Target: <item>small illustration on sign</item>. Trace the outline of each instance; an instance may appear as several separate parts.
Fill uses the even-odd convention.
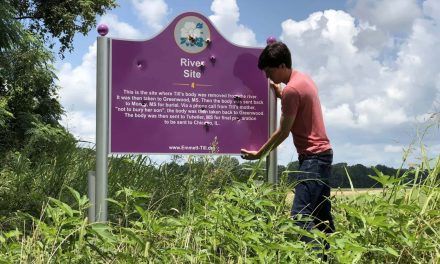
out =
[[[206,42],[210,36],[210,32],[208,27],[200,18],[193,16],[186,16],[177,23],[174,31],[174,35],[176,42],[181,49],[188,53],[198,53],[204,50],[207,46]]]

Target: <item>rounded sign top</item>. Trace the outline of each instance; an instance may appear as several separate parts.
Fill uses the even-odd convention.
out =
[[[198,53],[204,50],[208,45],[210,41],[210,31],[208,26],[201,18],[194,16],[185,16],[177,22],[174,31],[174,36],[176,44],[184,51],[188,53]]]
[[[266,40],[267,45],[271,44],[277,41],[275,37],[273,36],[269,36]]]
[[[109,30],[108,26],[105,24],[100,24],[99,26],[98,24],[97,30],[99,34],[99,35],[103,36],[107,35],[107,34]]]

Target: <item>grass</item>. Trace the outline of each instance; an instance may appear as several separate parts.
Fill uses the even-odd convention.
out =
[[[314,250],[299,240],[302,235],[314,237],[320,243],[328,242],[332,246],[327,253],[331,263],[437,263],[440,259],[440,223],[439,158],[434,168],[419,167],[407,172],[416,174],[426,170],[427,174],[423,181],[410,183],[402,181],[396,181],[397,177],[381,175],[386,187],[372,196],[368,189],[360,191],[355,195],[332,195],[337,232],[329,237],[315,231],[309,233],[297,227],[289,217],[290,204],[285,203],[291,186],[283,184],[276,186],[254,182],[258,170],[250,170],[250,180],[243,183],[233,181],[203,192],[196,189],[199,180],[206,182],[213,180],[210,175],[219,168],[208,171],[206,161],[193,160],[186,174],[169,174],[168,177],[180,177],[187,186],[183,194],[174,197],[188,197],[183,206],[165,213],[157,205],[156,190],[151,189],[147,192],[125,187],[116,192],[111,201],[113,214],[111,222],[89,224],[86,215],[88,200],[84,195],[71,188],[65,188],[61,196],[63,200],[51,198],[45,204],[40,217],[17,213],[15,221],[21,224],[12,229],[3,228],[0,237],[0,262],[5,263],[221,263],[320,263],[317,253],[322,252]],[[134,160],[132,169],[144,172],[139,166],[146,160]],[[173,171],[167,167],[163,173]],[[176,181],[168,178],[167,182]]]
[[[10,156],[8,165],[0,170],[1,213],[0,218],[0,263],[322,263],[318,253],[328,254],[330,263],[440,263],[440,155],[433,159],[426,158],[402,174],[385,175],[379,171],[373,177],[384,187],[380,189],[339,189],[334,191],[331,197],[337,232],[328,237],[317,231],[308,232],[299,228],[289,216],[292,184],[270,185],[259,181],[264,173],[258,163],[241,170],[231,158],[189,157],[183,164],[180,156],[168,164],[153,164],[146,156],[118,156],[110,159],[109,185],[109,223],[89,223],[86,213],[89,205],[86,195],[85,175],[93,165],[93,153],[83,149],[58,152],[53,158],[43,158],[36,165],[19,152]],[[305,244],[299,240],[301,236],[311,236],[318,244]],[[324,249],[325,242],[331,245],[329,250]]]

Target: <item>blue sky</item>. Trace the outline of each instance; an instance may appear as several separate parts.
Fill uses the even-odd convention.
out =
[[[231,42],[242,45],[264,47],[267,36],[273,36],[287,44],[291,50],[294,68],[309,74],[318,85],[327,131],[335,152],[335,162],[370,165],[382,164],[396,167],[401,164],[403,153],[417,137],[417,133],[432,121],[432,114],[440,111],[440,54],[438,50],[440,39],[440,2],[436,0],[337,0],[333,1],[321,0],[279,0],[265,1],[257,0],[126,0],[118,2],[120,6],[98,19],[99,23],[107,23],[110,29],[109,37],[132,39],[148,39],[153,37],[181,13],[189,11],[199,12],[210,19],[221,33]],[[95,134],[96,32],[95,28],[86,36],[76,36],[74,43],[75,50],[56,64],[59,80],[61,101],[67,112],[62,123],[81,140],[94,141]],[[440,154],[440,136],[438,128],[433,128],[423,140],[431,157]],[[285,164],[297,158],[290,136],[278,149],[279,164]],[[407,162],[418,163],[419,152],[417,143]],[[167,160],[169,156],[153,156],[158,162]]]

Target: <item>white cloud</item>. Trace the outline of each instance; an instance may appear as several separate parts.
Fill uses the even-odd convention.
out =
[[[325,118],[326,122],[337,126],[348,127],[354,127],[355,125],[353,122],[353,113],[348,104],[343,104],[336,107],[328,110],[324,107],[323,106],[323,111]]]
[[[74,67],[68,63],[64,63],[61,67],[58,73],[59,85],[63,88],[60,92],[60,96],[61,102],[67,112],[66,116],[62,119],[62,124],[72,133],[81,139],[94,142],[95,138],[94,134],[95,130],[96,89],[96,40],[93,45],[89,47],[88,53],[83,56],[81,65]]]
[[[118,17],[116,15],[110,14],[105,14],[101,19],[100,23],[103,23],[108,25],[109,29],[108,37],[112,37],[128,39],[138,39],[143,37],[143,34],[137,29],[128,24],[128,23],[120,21]]]
[[[60,97],[62,105],[66,108],[67,111],[72,111],[89,112],[94,111],[96,99],[96,42],[88,48],[88,53],[83,56],[81,65],[74,67],[69,63],[64,63],[59,70],[58,74],[59,80],[59,85],[63,88],[60,92]]]
[[[362,21],[368,21],[371,25],[375,25],[386,32],[395,33],[405,33],[411,30],[413,21],[417,18],[421,16],[421,9],[416,0],[356,0],[352,12],[355,17]]]
[[[235,0],[213,0],[211,7],[211,10],[215,13],[209,17],[210,19],[222,34],[226,38],[233,43],[245,46],[256,46],[257,44],[255,33],[249,28],[244,25],[239,24],[239,19],[240,15],[238,6]]]
[[[354,26],[354,18],[342,11],[329,10],[322,12],[317,12],[312,14],[305,20],[297,22],[291,19],[282,22],[282,32],[281,39],[288,44],[291,49],[294,64],[308,67],[306,69],[321,70],[323,74],[331,72],[331,68],[338,67],[347,67],[349,71],[352,66],[348,62],[351,58],[355,55],[358,48],[353,44],[354,38],[358,33],[359,29]],[[347,76],[340,76],[331,74],[328,78],[335,80],[345,80]],[[342,64],[341,62],[347,62]]]
[[[370,129],[371,127],[384,126],[393,126],[401,124],[409,120],[404,112],[404,111],[402,106],[394,105],[390,105],[390,101],[385,98],[381,97],[373,97],[367,99],[360,102],[356,105],[356,111],[358,115],[358,124],[365,129]],[[378,128],[377,131],[381,131]]]
[[[385,145],[384,148],[384,152],[393,153],[403,153],[404,149],[404,146],[400,145]]]
[[[283,32],[281,38],[292,50],[294,65],[312,75],[319,87],[322,103],[326,110],[325,115],[330,126],[345,126],[349,128],[362,128],[366,130],[374,126],[375,130],[379,133],[390,127],[413,121],[415,116],[432,110],[433,99],[438,95],[436,62],[440,60],[440,56],[424,52],[428,50],[434,50],[438,42],[438,29],[432,28],[433,24],[428,21],[421,19],[414,20],[413,30],[396,52],[397,56],[391,64],[387,61],[382,60],[376,56],[384,46],[378,45],[376,51],[360,49],[356,46],[357,37],[364,32],[372,29],[368,26],[357,24],[355,18],[342,11],[329,10],[311,14],[307,19],[298,22],[290,19],[282,23]]]
[[[132,3],[140,17],[145,23],[155,31],[160,31],[163,27],[163,23],[165,18],[169,12],[168,6],[165,1],[161,0],[131,0]]]
[[[68,111],[66,115],[62,121],[63,126],[67,128],[70,132],[76,136],[81,140],[93,143],[95,142],[95,135],[96,131],[95,129],[96,125],[95,118],[95,112],[75,111]]]
[[[439,17],[440,11],[440,2],[436,0],[427,0],[423,2],[423,11],[425,15],[437,21],[438,23],[440,20],[440,15]]]
[[[311,14],[302,21],[287,20],[282,23],[282,33],[281,38],[291,49],[294,67],[310,74],[318,86],[328,132],[335,148],[363,153],[357,157],[339,157],[343,160],[363,159],[368,165],[369,161],[361,156],[371,154],[378,164],[382,158],[395,162],[399,161],[399,152],[394,151],[392,142],[398,140],[402,144],[410,143],[412,134],[407,131],[416,128],[415,124],[421,117],[425,117],[438,110],[440,103],[440,73],[438,65],[440,53],[434,52],[440,44],[440,30],[438,24],[433,17],[436,10],[440,10],[439,1],[426,0],[423,5],[423,15],[420,6],[413,6],[415,1],[402,1],[395,10],[413,9],[408,13],[390,14],[402,24],[400,28],[391,21],[378,19],[384,12],[392,7],[382,1],[367,1],[361,0],[357,2],[356,8],[363,6],[368,9],[360,13],[353,12],[354,16],[343,11],[328,10]],[[398,33],[404,29],[406,34],[396,36],[391,34]],[[386,152],[388,157],[376,154]]]
[[[435,111],[435,97],[439,98],[440,84],[438,81],[440,77],[440,73],[438,63],[440,60],[440,53],[436,52],[440,44],[440,29],[438,24],[428,19],[417,19],[413,25],[411,34],[403,44],[398,53],[398,57],[396,60],[394,80],[403,95],[400,102],[408,105],[407,107],[414,115],[429,111]]]

